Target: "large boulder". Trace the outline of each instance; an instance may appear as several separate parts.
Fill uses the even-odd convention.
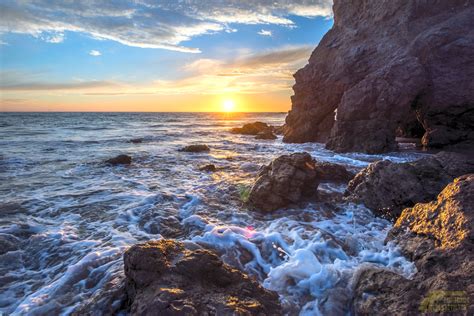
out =
[[[248,204],[252,207],[264,212],[270,212],[282,207],[295,203],[301,202],[303,198],[312,196],[316,192],[319,182],[315,162],[309,153],[295,153],[293,154],[280,156],[262,169],[256,181],[250,191],[248,199]]]
[[[463,0],[439,1],[433,2],[422,0],[368,0],[352,1],[334,0],[334,26],[323,38],[312,54],[307,65],[296,72],[292,108],[287,117],[284,142],[327,142],[327,148],[339,151],[359,151],[373,153],[389,151],[396,148],[395,137],[410,134],[414,126],[424,128],[423,145],[430,147],[458,146],[472,148],[474,141],[474,80],[474,60],[471,55],[474,50],[474,2]],[[415,120],[421,124],[412,124]]]
[[[412,162],[404,163],[395,163],[385,160],[374,162],[357,174],[349,183],[346,193],[349,200],[364,204],[378,215],[391,219],[396,219],[404,208],[412,206],[416,203],[430,201],[450,182],[456,177],[468,173],[474,172],[474,161],[467,155],[449,152],[443,152],[430,156]]]
[[[455,315],[474,315],[474,279],[474,174],[468,174],[458,178],[444,188],[435,201],[417,204],[412,208],[405,209],[389,234],[388,240],[397,242],[404,254],[415,263],[417,271],[411,280],[389,271],[373,268],[363,269],[356,279],[354,290],[353,309],[356,315],[392,314],[413,315],[422,313],[433,314],[443,312]]]
[[[225,264],[221,260],[214,252],[191,245],[171,240],[162,239],[158,241],[152,241],[132,246],[124,255],[126,282],[126,287],[131,315],[274,315],[280,314],[280,307],[277,294],[266,290],[254,280],[241,272]]]

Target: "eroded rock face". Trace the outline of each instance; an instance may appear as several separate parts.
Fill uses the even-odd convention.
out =
[[[350,200],[363,203],[378,215],[391,219],[397,219],[404,207],[410,207],[419,202],[426,202],[431,200],[450,182],[456,177],[468,173],[474,172],[474,163],[470,157],[462,154],[449,152],[443,152],[409,163],[395,163],[388,161],[378,161],[371,164],[360,172],[350,181],[346,194]]]
[[[472,315],[474,311],[474,288],[473,284],[474,268],[474,174],[468,174],[458,178],[444,188],[435,201],[417,204],[412,208],[405,209],[387,238],[398,243],[404,254],[416,264],[417,272],[411,280],[387,271],[371,268],[361,272],[355,285],[353,307],[355,314],[363,315],[382,314],[414,315],[423,312],[433,314],[437,312],[450,312],[456,315]]]
[[[124,255],[125,273],[127,280],[126,287],[131,315],[277,315],[280,310],[277,294],[266,290],[255,281],[239,271],[223,263],[217,255],[210,251],[176,241],[162,239],[132,246]]]
[[[290,155],[284,155],[279,157],[263,168],[251,189],[248,200],[248,204],[252,207],[265,212],[270,212],[282,207],[295,203],[301,202],[302,198],[309,197],[315,193],[319,182],[315,162],[309,153],[295,153]]]
[[[349,2],[334,0],[334,26],[324,37],[312,54],[307,65],[296,73],[292,109],[287,116],[284,140],[288,142],[327,142],[327,147],[337,151],[359,151],[371,153],[385,152],[396,148],[395,137],[397,132],[402,135],[411,134],[412,122],[417,119],[426,131],[423,138],[423,144],[428,147],[438,147],[455,146],[472,148],[474,143],[474,80],[474,60],[471,55],[474,48],[474,5],[472,1],[459,0],[431,2],[420,0],[365,0]]]

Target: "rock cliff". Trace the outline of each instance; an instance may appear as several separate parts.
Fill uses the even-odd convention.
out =
[[[334,0],[334,26],[324,37],[312,54],[307,65],[296,72],[292,108],[287,117],[284,142],[325,142],[328,148],[337,151],[359,151],[371,153],[378,153],[396,149],[396,135],[422,137],[422,144],[427,147],[447,147],[474,148],[474,57],[474,2],[467,0],[412,0],[364,0],[349,2]]]

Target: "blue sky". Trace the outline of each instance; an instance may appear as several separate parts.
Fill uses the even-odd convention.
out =
[[[138,103],[138,110],[169,110],[170,102],[180,111],[179,102],[188,102],[186,97],[196,100],[199,95],[202,110],[206,110],[206,103],[211,97],[220,96],[245,99],[247,104],[240,110],[259,110],[258,101],[252,109],[252,96],[272,95],[283,98],[275,110],[282,110],[291,94],[292,73],[305,64],[312,50],[332,25],[331,1],[322,0],[308,1],[198,1],[85,1],[79,3],[63,1],[5,1],[0,4],[0,31],[1,73],[0,82],[2,110],[127,110],[125,101]],[[114,100],[121,108],[113,108]],[[182,110],[189,110],[183,105]]]

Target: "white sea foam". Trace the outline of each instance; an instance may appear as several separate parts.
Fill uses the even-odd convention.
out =
[[[352,276],[364,265],[378,265],[408,276],[414,272],[414,266],[401,256],[394,245],[382,243],[391,224],[375,217],[361,205],[339,204],[329,211],[320,205],[310,205],[307,209],[279,211],[274,215],[265,216],[245,210],[236,192],[239,185],[251,183],[257,170],[277,156],[293,152],[309,151],[316,159],[344,164],[356,170],[377,159],[388,159],[399,162],[415,159],[421,154],[401,153],[375,156],[359,154],[337,154],[327,150],[320,144],[283,144],[281,140],[256,142],[253,137],[229,134],[229,128],[253,121],[262,121],[281,126],[285,114],[249,114],[238,117],[219,117],[209,114],[88,114],[11,114],[0,116],[0,127],[2,154],[0,158],[0,229],[1,237],[14,242],[14,248],[0,256],[0,314],[70,314],[83,303],[100,294],[109,283],[123,276],[122,252],[130,245],[169,234],[178,238],[207,245],[219,251],[224,260],[258,277],[264,286],[278,291],[285,307],[291,314],[312,315],[345,306],[342,293],[348,292]],[[131,166],[112,167],[104,165],[102,161],[121,153],[133,155]],[[207,143],[211,148],[210,154],[195,154],[177,153],[177,149],[192,143]],[[204,174],[198,171],[199,167],[210,162],[223,169],[214,174]],[[342,192],[345,187],[323,184],[323,190]],[[147,140],[138,145],[128,142],[134,137]]]

